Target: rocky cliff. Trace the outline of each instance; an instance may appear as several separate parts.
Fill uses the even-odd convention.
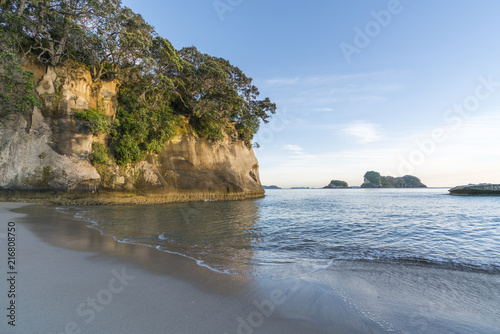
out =
[[[364,182],[361,186],[361,188],[425,188],[426,186],[420,180],[420,179],[414,176],[408,175],[401,177],[381,176],[380,173],[374,171],[370,171],[365,173],[364,178]]]
[[[95,167],[89,161],[93,142],[105,143],[105,135],[96,136],[82,131],[72,116],[73,112],[99,107],[111,119],[115,118],[117,87],[119,83],[115,81],[93,82],[89,72],[79,66],[47,67],[27,63],[25,68],[35,73],[42,107],[35,107],[31,116],[12,115],[0,125],[0,188],[4,199],[34,200],[60,202],[97,203],[157,203],[190,200],[221,199],[235,199],[263,196],[264,192],[260,184],[258,163],[253,151],[242,142],[228,138],[216,143],[198,137],[186,122],[185,130],[167,144],[159,154],[150,155],[142,162],[125,166],[113,164]]]

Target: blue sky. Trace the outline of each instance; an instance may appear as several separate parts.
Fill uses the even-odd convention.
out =
[[[259,160],[262,183],[285,187],[298,186],[321,187],[333,179],[345,180],[351,185],[361,185],[365,171],[375,170],[384,175],[400,176],[406,174],[418,176],[427,186],[447,186],[484,182],[500,183],[500,19],[500,2],[495,0],[470,1],[458,0],[318,1],[268,0],[144,0],[123,2],[140,14],[177,48],[194,45],[202,52],[225,58],[252,77],[263,98],[269,96],[278,106],[277,113],[269,123],[262,126],[255,140],[261,145],[255,152]]]

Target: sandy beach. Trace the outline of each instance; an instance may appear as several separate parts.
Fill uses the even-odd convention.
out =
[[[15,304],[14,318],[3,315],[0,325],[1,333],[222,333],[382,333],[377,325],[354,311],[328,286],[299,279],[273,281],[218,273],[197,265],[194,261],[145,246],[118,243],[110,237],[103,236],[96,230],[87,227],[85,223],[52,209],[46,209],[41,206],[16,203],[0,203],[0,227],[1,265],[0,302],[5,314],[12,300]],[[15,225],[15,275],[8,275],[7,228]],[[8,290],[15,289],[15,298],[8,297]]]

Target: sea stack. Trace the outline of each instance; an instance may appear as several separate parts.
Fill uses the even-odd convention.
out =
[[[411,175],[406,175],[402,177],[382,176],[378,172],[372,171],[367,171],[364,176],[364,182],[361,186],[361,188],[426,188],[427,186],[421,182],[419,178]]]

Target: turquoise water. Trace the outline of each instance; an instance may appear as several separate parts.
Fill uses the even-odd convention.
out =
[[[445,189],[312,189],[308,190],[268,190],[264,199],[230,202],[208,202],[157,206],[99,207],[78,208],[77,216],[88,220],[105,235],[112,235],[120,242],[145,244],[163,251],[184,255],[211,269],[232,274],[271,277],[290,277],[320,269],[338,260],[399,263],[494,273],[500,273],[500,197],[450,197]]]

